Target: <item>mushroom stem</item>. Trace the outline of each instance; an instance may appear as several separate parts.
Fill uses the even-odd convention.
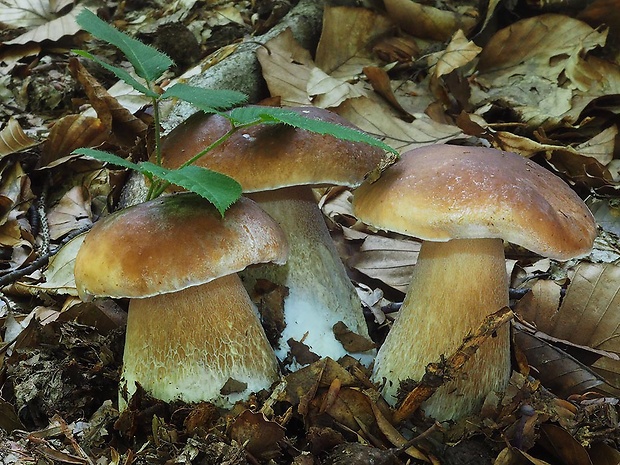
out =
[[[386,381],[383,393],[389,403],[395,403],[400,382],[407,379],[420,380],[428,363],[438,361],[442,355],[449,356],[456,350],[470,332],[479,326],[485,317],[508,304],[508,285],[502,239],[455,239],[447,242],[423,242],[409,289],[399,315],[376,358],[373,380],[378,383]],[[462,377],[449,381],[441,387],[421,406],[426,415],[442,421],[465,416],[480,408],[488,393],[505,390],[510,374],[510,352],[509,329],[505,326],[498,331],[496,336],[488,339],[462,369]]]
[[[256,310],[238,276],[231,274],[206,283],[179,291],[141,299],[131,299],[129,308],[122,380],[126,384],[129,395],[135,391],[135,382],[139,382],[146,392],[159,399],[166,401],[181,400],[185,402],[199,402],[210,398],[219,407],[229,407],[238,400],[247,398],[248,394],[267,388],[279,378],[277,362],[260,323]],[[219,392],[229,378],[247,384],[247,388],[226,396]],[[118,404],[123,406],[124,398]]]
[[[288,288],[288,295],[285,299],[284,310],[285,326],[276,349],[276,356],[282,361],[289,351],[287,341],[292,338],[309,346],[311,351],[322,357],[328,356],[336,360],[349,353],[334,336],[333,325],[342,320],[352,332],[369,339],[367,327],[359,298],[349,278],[309,186],[295,186],[248,195],[254,200],[270,215],[275,219],[286,233],[290,248],[288,260],[284,266],[273,266],[269,264],[248,268],[240,274],[250,292],[259,277]],[[350,354],[367,366],[374,356],[374,349],[361,353]]]

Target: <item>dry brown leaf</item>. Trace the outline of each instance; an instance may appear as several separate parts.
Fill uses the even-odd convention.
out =
[[[584,56],[590,51],[605,44],[606,33],[595,30],[586,24],[566,16],[549,14],[537,16],[517,22],[495,34],[480,54],[478,66],[479,73],[474,80],[478,85],[472,86],[472,102],[479,106],[487,102],[496,102],[502,106],[508,106],[519,115],[520,120],[532,127],[554,127],[563,123],[574,123],[586,104],[601,94],[597,89],[604,89],[607,94],[618,84],[610,85],[610,81],[615,81],[614,73],[604,78],[595,66],[589,65]],[[573,97],[579,97],[580,102],[573,102]]]
[[[368,235],[364,241],[358,252],[354,253],[347,262],[348,266],[371,278],[376,279],[397,290],[404,293],[407,291],[420,248],[421,243],[410,240],[397,239],[376,235]]]
[[[382,68],[373,66],[364,67],[363,71],[375,91],[391,104],[394,109],[398,111],[403,119],[409,122],[413,121],[414,118],[403,108],[396,97],[392,88],[392,82],[387,72]]]
[[[14,39],[4,42],[5,45],[23,45],[31,42],[38,43],[48,40],[57,41],[66,36],[72,36],[76,34],[81,30],[76,21],[76,17],[85,7],[79,6],[62,16],[56,17],[54,11],[47,10],[43,16],[47,21],[40,23],[39,25]],[[57,4],[57,2],[35,2],[34,3],[42,6],[46,4],[49,5]]]
[[[620,207],[615,199],[589,199],[587,203],[588,206],[592,212],[598,225],[606,231],[613,233],[616,235],[620,236]]]
[[[591,459],[593,464],[598,465],[616,465],[620,463],[620,452],[612,447],[606,444],[601,442],[596,443],[591,445],[589,449],[589,455]]]
[[[40,167],[46,167],[59,160],[70,155],[73,150],[83,147],[91,147],[99,145],[106,141],[109,137],[110,129],[99,118],[86,116],[82,114],[66,116],[57,121],[52,128],[46,141],[43,146],[41,157],[39,161]]]
[[[450,73],[455,70],[464,66],[472,62],[477,55],[482,51],[482,48],[477,46],[473,41],[468,40],[463,31],[459,30],[454,35],[444,50],[430,54],[427,60],[428,64],[432,67],[430,71],[434,78],[439,78]]]
[[[26,3],[21,0],[4,0],[0,5],[0,16],[4,25],[14,28],[39,26],[54,18],[58,13],[73,3],[73,0],[60,0],[56,1],[40,0],[30,0]]]
[[[608,264],[592,264],[583,262],[577,266],[559,310],[542,327],[537,319],[533,320],[540,330],[555,337],[567,340],[574,343],[620,354],[620,335],[618,331],[620,325],[620,267]]]
[[[281,453],[279,444],[285,437],[285,429],[277,423],[266,419],[262,413],[254,413],[250,410],[246,410],[238,416],[230,427],[230,437],[250,453],[254,457],[261,461],[265,461],[277,458]]]
[[[367,98],[361,98],[348,100],[334,110],[364,131],[384,139],[386,143],[401,152],[432,144],[444,143],[464,135],[458,127],[436,122],[424,114],[414,114],[415,121],[408,123],[398,118],[388,104],[377,98],[371,96]]]
[[[514,336],[516,344],[525,355],[530,366],[536,369],[535,377],[539,379],[545,387],[561,398],[565,398],[573,394],[581,394],[602,385],[604,380],[594,374],[590,369],[562,350],[524,331],[517,331]]]
[[[519,21],[497,32],[485,47],[480,56],[478,70],[485,76],[485,80],[492,79],[495,85],[506,84],[511,77],[521,72],[529,72],[551,80],[556,80],[560,74],[573,64],[569,62],[569,58],[605,45],[606,32],[596,31],[585,23],[563,15],[546,14]]]
[[[444,10],[410,0],[385,0],[384,3],[389,17],[407,32],[417,37],[443,41],[447,41],[458,29],[463,30],[466,34],[473,30],[480,18],[478,10],[472,6],[464,5],[457,7],[452,11]]]
[[[138,138],[142,138],[145,134],[148,126],[141,120],[137,118],[125,108],[113,97],[107,91],[86,69],[76,58],[69,59],[69,68],[73,75],[83,87],[91,104],[102,122],[106,130],[111,130],[112,139],[110,142],[123,146],[133,146]]]
[[[347,99],[361,97],[368,94],[362,82],[352,84],[347,81],[330,76],[321,70],[320,68],[314,67],[310,72],[309,78],[306,84],[306,89],[307,93],[312,100],[313,105],[322,108],[331,108],[336,107]]]
[[[81,186],[75,186],[65,193],[58,202],[48,211],[47,216],[50,232],[50,237],[54,240],[60,239],[68,233],[86,226],[92,224],[92,214],[90,206],[90,199],[87,191]]]
[[[526,295],[517,307],[517,311],[527,320],[535,324],[539,330],[553,337],[579,346],[590,347],[595,350],[609,352],[617,356],[620,352],[620,312],[620,267],[612,264],[594,264],[581,262],[571,274],[571,282],[558,310],[559,294],[559,287],[553,284],[539,282],[533,288],[530,296]],[[592,364],[592,368],[610,384],[608,390],[620,385],[620,361],[611,356],[603,356]],[[530,359],[530,363],[540,371],[541,367]],[[541,374],[550,375],[550,371],[546,368]],[[565,373],[558,372],[554,377]]]
[[[593,465],[586,450],[569,432],[562,428],[553,424],[547,423],[543,423],[540,428],[540,437],[537,444],[541,446],[564,465]]]
[[[310,53],[299,45],[294,38],[290,28],[286,30],[257,50],[256,54],[262,68],[262,74],[267,83],[271,96],[280,96],[283,105],[293,106],[312,104],[307,92],[307,85],[311,71],[314,66]]]
[[[575,147],[576,151],[586,156],[596,159],[601,165],[606,166],[612,161],[613,157],[616,137],[618,136],[618,129],[616,125],[612,125],[587,141],[580,144]]]
[[[0,159],[7,155],[26,150],[26,149],[38,144],[38,142],[25,134],[21,126],[17,120],[11,117],[5,127],[0,132]]]
[[[537,459],[525,452],[510,446],[501,451],[495,460],[493,465],[527,465],[531,464],[536,465],[550,465],[549,463],[543,460]]]
[[[315,61],[317,66],[326,73],[334,77],[351,78],[360,74],[363,67],[378,63],[371,53],[371,47],[376,39],[390,30],[392,24],[386,17],[366,8],[342,7],[326,6],[324,12],[322,34],[317,48]]]

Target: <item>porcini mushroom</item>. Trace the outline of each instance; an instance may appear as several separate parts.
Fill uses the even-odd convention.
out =
[[[259,320],[256,310],[236,273],[251,264],[267,262],[284,263],[288,249],[285,236],[275,221],[250,200],[242,198],[228,209],[224,219],[210,203],[195,194],[185,193],[159,198],[119,211],[97,222],[85,239],[77,255],[74,272],[79,294],[83,300],[103,296],[130,299],[122,378],[129,394],[135,392],[137,381],[151,396],[164,401],[181,400],[187,402],[210,401],[221,407],[227,407],[250,394],[269,387],[279,376],[277,361]],[[243,388],[229,395],[219,392],[229,379],[238,381]]]
[[[508,304],[508,285],[502,239],[522,246],[538,254],[559,260],[581,256],[590,252],[596,233],[596,225],[590,212],[578,196],[559,178],[535,163],[516,154],[487,148],[437,145],[416,149],[403,154],[398,161],[384,171],[377,182],[364,184],[354,192],[353,210],[360,220],[374,227],[416,237],[423,241],[410,286],[399,315],[378,353],[374,366],[373,381],[384,383],[383,394],[389,402],[394,403],[400,382],[407,379],[421,380],[427,363],[439,361],[442,355],[450,356],[467,335],[481,324],[484,318]],[[502,391],[506,386],[510,371],[509,329],[504,326],[482,346],[463,369],[463,378],[450,381],[439,389],[422,407],[427,415],[439,420],[455,419],[471,413],[480,407],[485,397],[492,391]]]
[[[196,164],[227,175],[237,180],[247,195],[255,200],[284,228],[291,250],[285,267],[264,266],[247,270],[242,276],[250,290],[258,277],[289,288],[284,303],[285,327],[278,342],[276,353],[281,360],[286,358],[289,338],[304,342],[315,354],[337,359],[348,353],[334,335],[332,327],[341,320],[352,332],[368,338],[367,328],[358,296],[339,257],[311,188],[318,186],[338,185],[357,187],[369,172],[375,170],[385,155],[382,150],[363,143],[346,141],[281,124],[275,125],[261,124],[238,131],[222,144],[198,160]],[[231,129],[228,119],[218,115],[195,114],[171,132],[162,145],[163,166],[177,168]],[[290,108],[304,116],[342,125],[351,126],[344,118],[326,110],[310,107]],[[363,354],[351,354],[368,364],[374,356],[374,349],[369,349]]]

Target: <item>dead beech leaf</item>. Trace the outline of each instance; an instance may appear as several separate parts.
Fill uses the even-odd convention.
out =
[[[410,0],[385,0],[384,2],[389,18],[395,22],[404,30],[416,37],[431,39],[441,41],[447,41],[458,29],[463,30],[466,34],[473,30],[479,20],[479,13],[476,8],[466,5],[457,7],[452,11],[444,10]]]
[[[5,127],[0,132],[0,159],[7,155],[26,150],[26,149],[38,144],[38,142],[25,134],[20,124],[15,118],[11,117]]]
[[[567,340],[573,343],[620,354],[620,334],[618,330],[620,323],[620,267],[609,264],[594,264],[582,262],[575,269],[559,310],[553,313],[551,317],[541,318],[536,315],[529,316],[525,315],[526,319],[535,323],[540,330],[552,336]]]
[[[429,65],[432,66],[431,72],[435,78],[439,78],[450,73],[455,70],[464,66],[472,62],[477,55],[483,50],[472,41],[468,40],[462,31],[458,29],[445,49],[439,52],[436,52],[430,55],[427,60]]]
[[[587,367],[565,352],[538,338],[524,331],[516,331],[514,337],[515,341],[519,348],[525,355],[529,365],[537,370],[536,376],[542,383],[546,387],[559,397],[565,398],[573,394],[581,394],[602,385],[604,381]]]
[[[73,0],[45,1],[47,0],[29,0],[26,5],[22,0],[5,0],[0,3],[0,17],[5,25],[13,28],[38,26],[52,19],[61,11],[73,3]]]
[[[606,66],[608,72],[604,75],[587,56],[588,52],[605,44],[606,32],[593,29],[585,23],[562,15],[547,14],[521,20],[495,34],[479,56],[478,73],[473,81],[471,102],[478,106],[491,102],[512,109],[524,123],[531,127],[552,128],[560,124],[574,123],[586,105],[599,96],[612,93],[620,84],[620,71],[616,65]]]
[[[80,6],[74,8],[66,14],[58,17],[54,13],[48,9],[43,17],[48,20],[41,23],[32,29],[14,39],[4,42],[5,45],[24,45],[31,42],[38,43],[49,40],[55,42],[66,36],[72,36],[77,34],[81,30],[76,21],[76,16],[86,7]],[[35,0],[34,3],[39,5],[46,4],[52,4],[57,2],[38,2]]]
[[[73,150],[82,147],[91,147],[99,145],[106,141],[109,136],[109,130],[102,121],[98,118],[81,115],[69,115],[62,118],[54,124],[44,145],[39,163],[41,168],[49,166],[54,162],[70,155]]]
[[[363,96],[367,94],[362,83],[351,84],[345,80],[335,78],[327,74],[315,66],[310,72],[309,78],[306,87],[307,93],[312,100],[314,106],[321,108],[329,108],[336,107],[349,98],[355,98]]]
[[[352,375],[336,362],[328,357],[326,357],[316,362],[286,376],[286,391],[284,399],[292,405],[297,405],[299,413],[306,417],[308,411],[309,405],[316,394],[319,387],[324,388],[328,388],[335,379],[338,378],[342,386],[350,386],[355,385],[356,380]]]
[[[591,445],[588,450],[591,459],[593,464],[598,465],[617,465],[620,461],[620,452],[612,447],[602,442],[598,442]]]
[[[618,129],[616,125],[613,125],[605,129],[591,139],[576,146],[575,149],[583,155],[596,159],[601,165],[606,166],[612,161],[614,152],[615,140],[618,135]]]
[[[394,94],[390,78],[386,71],[382,68],[371,66],[363,67],[363,71],[375,91],[385,99],[399,112],[400,112],[404,120],[411,122],[413,118],[401,105]]]
[[[307,93],[307,84],[311,71],[314,66],[310,53],[302,47],[294,38],[291,30],[287,29],[280,34],[267,42],[265,46],[257,49],[256,54],[262,68],[263,77],[267,83],[271,95],[281,97],[283,105],[293,106],[311,104],[311,100]]]
[[[88,193],[82,186],[75,186],[65,193],[58,202],[49,211],[47,215],[50,232],[50,237],[55,240],[59,239],[68,233],[86,226],[92,224],[92,215]]]
[[[377,97],[371,96],[348,100],[334,110],[361,129],[384,140],[389,145],[401,152],[432,144],[444,143],[457,138],[463,134],[459,127],[436,122],[426,115],[418,113],[412,115],[416,118],[410,123],[401,120],[388,105]]]
[[[109,93],[86,69],[76,58],[69,59],[69,68],[73,75],[80,83],[83,87],[93,108],[102,122],[106,129],[111,129],[111,142],[123,146],[133,146],[136,139],[142,136],[146,133],[147,125],[141,120],[137,118],[125,108],[113,97]]]
[[[485,47],[479,57],[478,70],[488,79],[492,77],[495,84],[502,84],[511,76],[519,72],[529,71],[554,81],[569,64],[568,58],[604,45],[606,40],[606,32],[596,30],[585,23],[563,15],[545,14],[519,21],[497,32]]]
[[[323,108],[328,108],[339,105],[347,99],[359,97],[367,93],[362,83],[350,84],[346,78],[336,78],[327,74],[315,65],[308,52],[299,45],[294,38],[291,31],[288,29],[265,44],[269,52],[262,48],[257,49],[257,55],[263,71],[263,76],[267,83],[271,95],[280,97],[282,105],[306,105],[310,104]]]
[[[350,78],[360,74],[363,67],[376,64],[377,60],[372,55],[371,47],[375,40],[389,31],[393,24],[386,17],[366,8],[358,8],[343,6],[326,6],[324,11],[321,37],[317,48],[315,61],[317,66],[326,73],[338,78]]]
[[[375,235],[368,235],[357,253],[353,254],[347,262],[348,266],[372,278],[380,281],[393,288],[405,293],[409,285],[414,266],[420,249],[420,243],[410,240],[398,239]]]
[[[502,450],[498,455],[494,462],[494,465],[527,465],[531,464],[536,465],[551,465],[547,462],[536,458],[525,452],[511,446],[509,446]]]
[[[537,443],[558,459],[563,465],[593,465],[586,450],[569,432],[562,428],[553,424],[547,423],[543,423],[540,427],[540,437]]]
[[[265,461],[277,458],[281,453],[279,444],[285,437],[285,429],[277,423],[266,419],[262,413],[254,413],[250,410],[246,410],[235,419],[231,426],[229,432],[231,439],[235,441],[243,447],[254,457],[262,461]]]

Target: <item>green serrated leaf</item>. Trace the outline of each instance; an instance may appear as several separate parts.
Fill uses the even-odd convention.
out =
[[[167,89],[161,97],[164,98],[173,97],[178,98],[187,102],[206,113],[217,113],[245,103],[248,99],[247,95],[240,92],[229,90],[224,90],[208,89],[191,86],[186,84],[178,83]]]
[[[129,85],[139,92],[151,98],[158,98],[159,94],[149,89],[137,80],[130,74],[122,68],[116,67],[105,62],[88,52],[81,50],[73,50],[73,52],[79,55],[90,59],[96,62],[106,69],[112,72],[115,76]]]
[[[246,107],[236,108],[230,111],[229,115],[236,125],[245,125],[254,124],[258,122],[268,124],[285,124],[320,134],[331,135],[339,139],[365,143],[393,153],[398,154],[396,150],[383,142],[368,134],[356,129],[304,116],[294,111],[276,107],[263,107],[256,106],[252,107]]]
[[[137,75],[150,82],[154,81],[161,77],[165,71],[175,64],[168,56],[116,29],[100,19],[95,14],[85,8],[77,17],[76,20],[79,26],[94,36],[115,46],[121,50],[135,69]]]
[[[85,148],[79,148],[75,150],[72,153],[86,156],[97,160],[103,162],[108,163],[130,169],[139,170],[140,166],[137,164],[122,158],[118,156],[111,153],[95,149]]]
[[[241,185],[233,179],[223,174],[200,167],[194,165],[190,165],[179,169],[171,170],[149,162],[140,162],[140,171],[146,172],[168,182],[193,192],[206,199],[213,204],[222,216],[231,205],[240,198],[242,191]]]

